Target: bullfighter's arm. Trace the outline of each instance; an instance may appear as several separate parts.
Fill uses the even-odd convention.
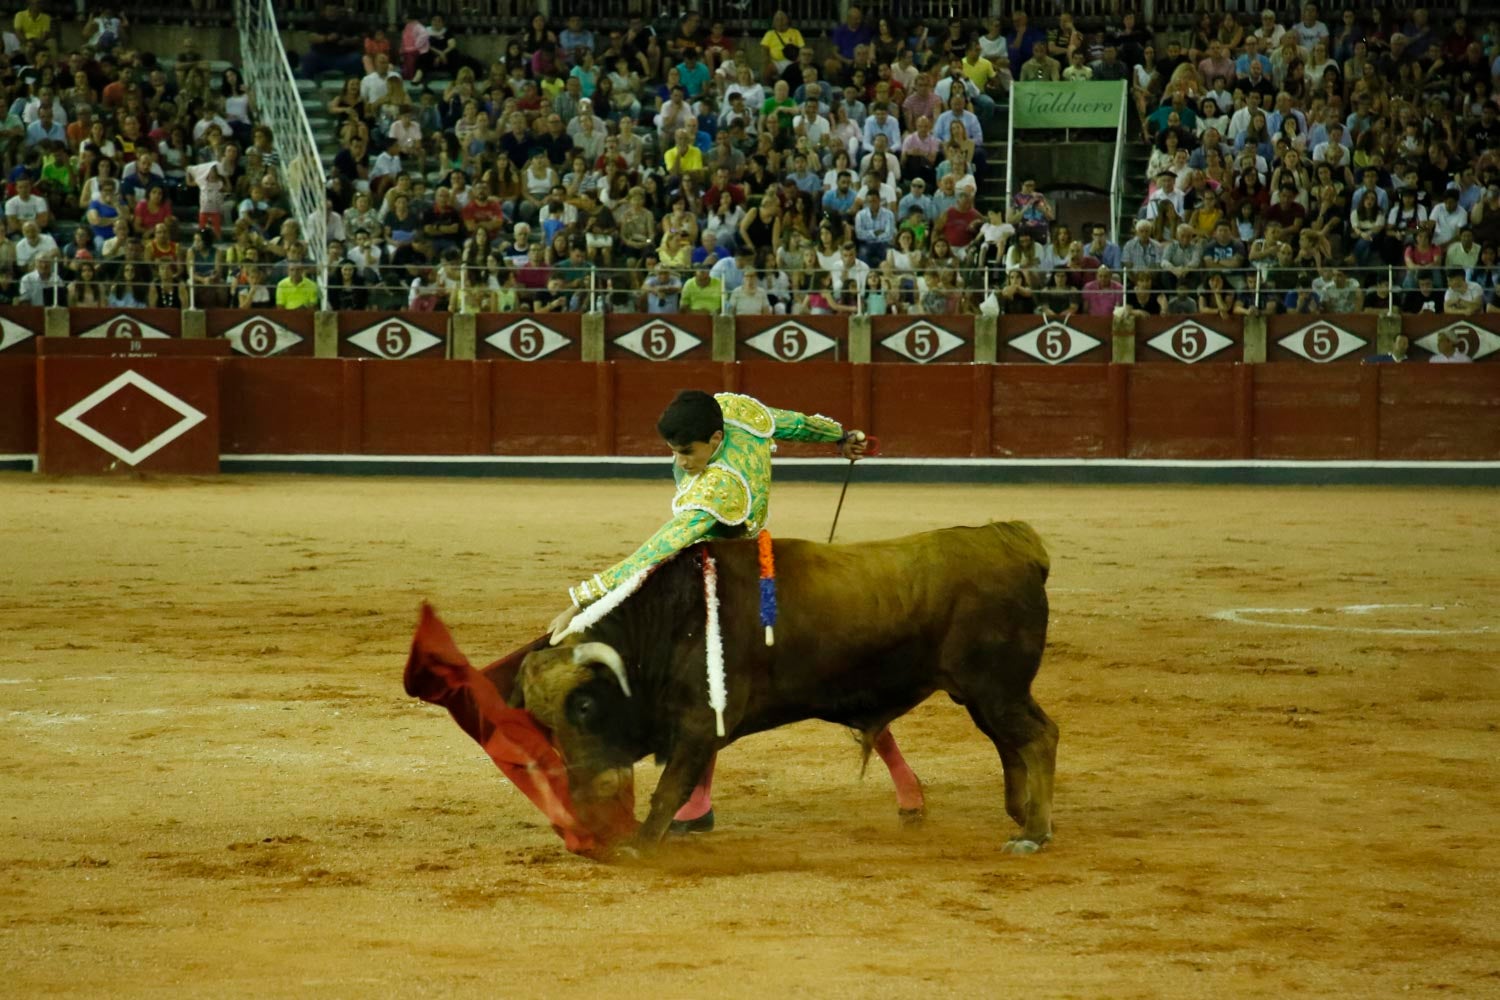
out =
[[[580,608],[588,606],[623,583],[665,561],[679,551],[704,538],[718,520],[711,512],[698,509],[682,509],[634,552],[624,560],[569,589],[569,595],[575,606]]]
[[[714,396],[721,406],[725,423],[739,428],[761,438],[775,438],[788,440],[838,442],[844,435],[844,429],[838,422],[819,415],[806,415],[795,411],[774,409],[751,397],[733,393],[721,393]]]
[[[844,428],[840,423],[822,415],[808,415],[794,411],[770,408],[775,421],[774,438],[786,440],[818,442],[838,442],[844,437]]]

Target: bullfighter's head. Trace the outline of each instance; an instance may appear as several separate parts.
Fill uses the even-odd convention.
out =
[[[552,732],[552,739],[567,764],[572,795],[581,800],[610,797],[618,787],[620,769],[629,769],[640,755],[633,748],[631,691],[622,656],[612,646],[599,642],[582,642],[531,652],[522,662],[510,699],[511,707],[523,707]]]

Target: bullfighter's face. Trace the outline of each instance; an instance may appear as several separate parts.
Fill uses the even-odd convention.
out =
[[[723,431],[715,433],[709,440],[671,446],[677,465],[688,475],[696,475],[704,471],[713,459],[723,441]]]
[[[567,765],[571,795],[580,803],[607,799],[615,795],[622,783],[631,780],[631,767],[637,757],[631,736],[632,707],[625,669],[619,654],[611,646],[596,642],[585,642],[532,652],[524,659],[511,694],[511,707],[523,707],[551,732],[552,741]]]

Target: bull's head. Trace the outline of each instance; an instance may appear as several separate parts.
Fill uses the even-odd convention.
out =
[[[626,668],[618,651],[603,642],[585,642],[534,651],[523,660],[510,699],[511,707],[523,707],[553,733],[553,740],[567,764],[573,798],[581,800],[611,797],[619,787],[620,769],[629,769],[640,755],[634,747],[635,713]]]

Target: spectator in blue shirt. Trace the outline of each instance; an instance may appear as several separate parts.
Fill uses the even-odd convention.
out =
[[[874,191],[867,193],[864,207],[855,215],[855,237],[861,259],[872,267],[878,267],[885,260],[889,247],[894,241],[896,230],[893,212],[882,205],[880,195]]]
[[[853,187],[853,175],[851,171],[841,170],[838,175],[835,187],[823,195],[822,204],[824,210],[838,226],[847,226],[852,222],[856,193]]]
[[[792,160],[793,168],[789,176],[799,190],[810,196],[817,197],[822,193],[823,185],[823,175],[811,167],[808,162],[808,156],[799,152],[794,155]]]
[[[873,29],[864,23],[861,8],[852,4],[848,9],[845,23],[841,24],[834,29],[831,35],[834,51],[825,63],[831,79],[854,62],[856,48],[870,43],[873,39]]]
[[[727,296],[743,284],[745,274],[752,266],[754,254],[748,247],[740,247],[732,256],[726,255],[714,264],[710,270],[710,277],[721,282],[723,293]]]
[[[595,49],[595,37],[592,31],[584,28],[581,16],[574,14],[568,17],[566,27],[558,38],[561,57],[570,65],[574,63],[577,50],[583,49],[592,53]]]
[[[901,198],[898,204],[897,215],[902,219],[907,218],[913,207],[920,207],[926,217],[935,218],[932,211],[933,206],[931,199],[926,192],[926,181],[918,176],[910,181],[910,192]]]
[[[699,61],[697,49],[689,47],[683,52],[683,62],[677,66],[680,81],[690,99],[696,99],[700,96],[710,80],[710,73],[706,65]]]
[[[1259,38],[1253,34],[1245,37],[1244,43],[1246,51],[1235,59],[1235,69],[1236,77],[1240,79],[1247,78],[1250,74],[1249,66],[1252,61],[1260,63],[1266,77],[1272,77],[1273,68],[1269,58],[1265,55],[1259,52]]]
[[[1033,50],[1036,45],[1045,43],[1046,35],[1039,29],[1029,26],[1026,12],[1017,9],[1012,16],[1013,28],[1011,33],[1005,36],[1006,45],[1013,66],[1021,66],[1032,58]]]
[[[27,127],[24,142],[27,149],[32,148],[44,141],[50,141],[67,145],[67,140],[65,126],[53,118],[53,106],[49,103],[43,103],[38,106],[38,118]]]
[[[935,136],[942,142],[948,142],[952,124],[956,119],[964,124],[968,137],[978,142],[982,142],[982,127],[976,115],[967,109],[967,98],[961,93],[953,93],[949,101],[949,108],[939,116],[933,130]]]
[[[901,134],[895,116],[891,114],[889,105],[885,102],[876,102],[873,113],[865,119],[863,134],[863,145],[866,150],[874,150],[876,134],[884,134],[888,139],[887,149],[894,150],[901,148]]]

